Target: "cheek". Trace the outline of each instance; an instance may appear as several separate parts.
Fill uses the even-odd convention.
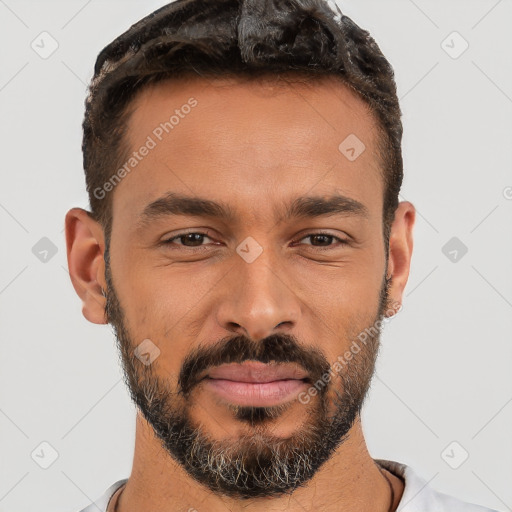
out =
[[[222,275],[214,271],[185,270],[185,266],[148,266],[147,261],[138,265],[131,265],[131,269],[122,275],[122,267],[116,274],[116,287],[125,315],[125,319],[133,345],[138,345],[142,340],[149,339],[159,348],[160,352],[156,369],[159,374],[177,377],[183,359],[188,355],[198,335],[198,329],[204,322],[204,317],[212,310],[205,310],[209,303],[209,296]]]
[[[326,314],[341,316],[354,312],[373,312],[378,306],[379,295],[384,273],[384,259],[380,262],[373,258],[369,258],[362,254],[358,254],[336,266],[314,265],[293,269],[295,276],[290,276],[297,284],[298,288],[302,290],[304,299],[310,307]]]
[[[115,277],[115,284],[122,301],[126,314],[132,321],[133,328],[147,330],[170,329],[172,325],[178,322],[201,301],[215,283],[215,275],[197,266],[173,265],[167,264],[163,258],[151,260],[147,257],[139,260],[135,258],[131,260],[126,259],[116,268]]]
[[[306,306],[305,310],[308,317],[306,324],[311,339],[321,347],[329,362],[335,361],[337,357],[343,354],[347,351],[354,340],[376,321],[379,309],[380,295],[384,269],[384,262],[373,265],[371,261],[365,261],[362,257],[358,263],[350,264],[338,268],[318,267],[313,272],[301,271],[300,292],[301,299]]]

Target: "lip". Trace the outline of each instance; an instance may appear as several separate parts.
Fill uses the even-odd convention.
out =
[[[228,364],[210,369],[203,380],[204,384],[213,392],[231,403],[235,403],[239,405],[264,406],[276,405],[295,398],[298,393],[308,384],[308,374],[295,364],[267,364],[251,361],[240,364]]]
[[[222,365],[211,369],[207,372],[207,376],[212,379],[220,379],[250,383],[266,383],[281,380],[293,379],[300,380],[308,378],[308,374],[297,365],[288,363],[271,364],[267,364],[255,361],[249,361],[242,363],[231,363]]]

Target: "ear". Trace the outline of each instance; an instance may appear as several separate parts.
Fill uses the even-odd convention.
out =
[[[82,300],[82,312],[85,318],[95,324],[106,324],[105,306],[106,300],[101,290],[106,290],[104,252],[105,248],[104,235],[101,225],[91,217],[87,211],[79,208],[73,208],[67,213],[65,221],[68,267],[72,283],[76,292]]]
[[[415,208],[409,201],[400,202],[395,212],[394,220],[392,224],[389,243],[389,256],[388,261],[387,276],[392,278],[389,290],[389,303],[394,304],[402,304],[403,292],[407,282],[409,274],[413,245],[413,228],[415,220]]]

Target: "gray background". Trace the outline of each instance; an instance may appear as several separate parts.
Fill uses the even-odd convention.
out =
[[[409,463],[437,489],[503,511],[512,509],[512,385],[511,381],[512,273],[512,150],[511,1],[348,0],[339,3],[343,11],[372,34],[394,67],[403,111],[405,176],[402,198],[414,202],[418,212],[412,269],[402,312],[386,326],[377,374],[364,413],[365,429],[372,456]],[[63,233],[64,214],[72,206],[87,207],[80,148],[84,97],[97,53],[117,35],[165,1],[44,1],[0,0],[0,54],[1,161],[0,218],[3,250],[0,271],[0,511],[74,511],[91,503],[113,482],[129,475],[134,441],[134,412],[122,380],[110,327],[91,325],[84,319],[68,276]],[[52,41],[45,31],[59,44],[57,50],[45,59],[39,53],[51,50]],[[59,456],[47,470],[39,467],[52,461],[52,448]],[[459,57],[465,39],[470,47]],[[442,249],[453,236],[455,245]],[[462,243],[469,251],[462,257]]]

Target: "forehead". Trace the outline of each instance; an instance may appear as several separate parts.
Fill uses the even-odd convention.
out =
[[[380,157],[377,152],[378,127],[374,116],[365,102],[347,86],[331,77],[304,82],[293,78],[289,81],[278,81],[274,79],[242,80],[234,78],[203,79],[198,77],[160,82],[142,90],[131,104],[132,113],[128,122],[126,140],[131,153],[151,142],[152,147],[115,189],[114,212],[134,215],[141,212],[148,203],[169,192],[213,198],[233,205],[234,210],[245,208],[264,216],[267,203],[269,211],[275,211],[276,202],[313,191],[316,196],[337,192],[381,208],[382,188]]]

